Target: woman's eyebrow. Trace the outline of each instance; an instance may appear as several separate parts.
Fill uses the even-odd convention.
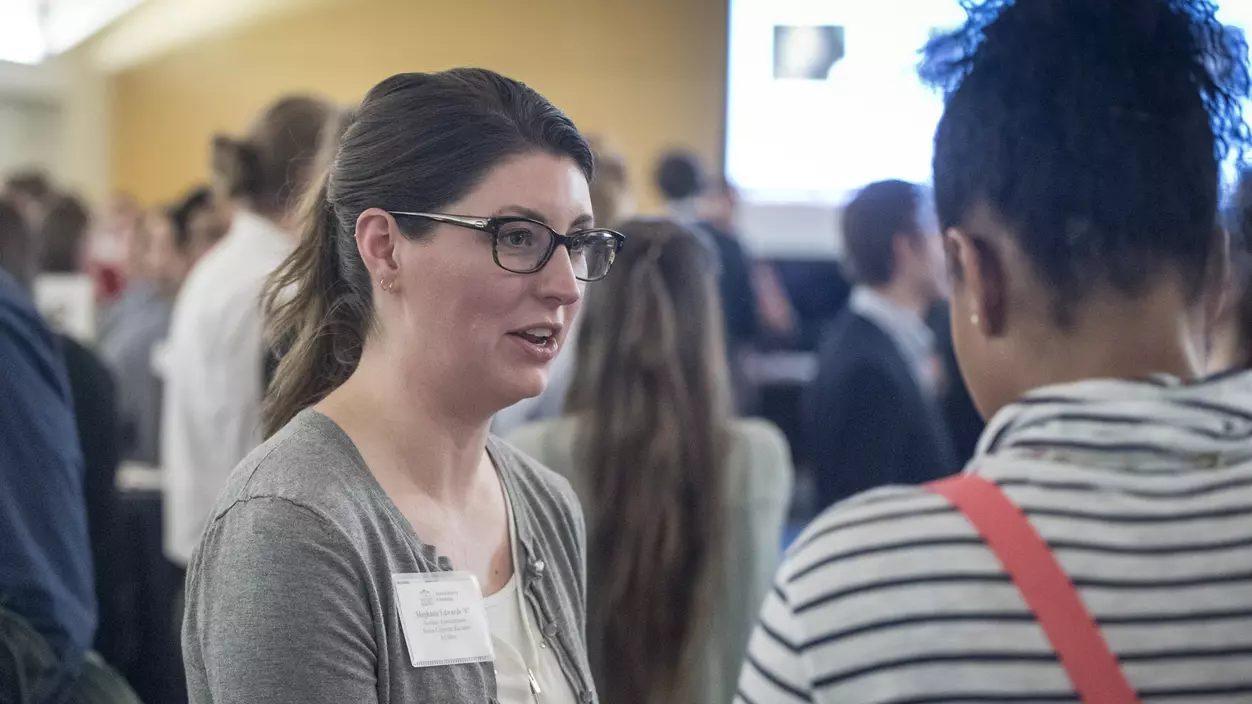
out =
[[[551,226],[550,220],[543,214],[538,211],[524,206],[516,205],[510,205],[497,210],[493,217],[516,215],[540,222],[545,224]],[[570,231],[584,229],[590,226],[594,221],[593,215],[584,213],[574,220],[570,227]]]
[[[548,224],[548,218],[543,214],[533,209],[518,205],[510,205],[499,209],[494,213],[493,217],[512,215],[516,215]]]

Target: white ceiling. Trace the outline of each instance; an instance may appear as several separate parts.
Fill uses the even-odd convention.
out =
[[[144,0],[0,0],[0,60],[24,64],[38,64],[47,58],[69,50],[139,4]]]

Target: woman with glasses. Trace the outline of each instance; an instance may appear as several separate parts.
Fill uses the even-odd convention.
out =
[[[786,440],[775,426],[759,420],[733,421],[714,255],[688,230],[664,220],[632,220],[621,226],[630,240],[611,279],[592,291],[581,327],[566,417],[521,428],[509,437],[518,447],[567,477],[587,508],[589,532],[589,638],[592,666],[604,704],[723,704],[730,702],[756,611],[768,590],[776,567],[793,472]]]
[[[605,277],[624,237],[594,226],[588,188],[593,162],[587,144],[569,119],[540,95],[515,81],[485,70],[461,69],[441,73],[396,75],[368,93],[310,203],[302,242],[272,283],[267,303],[276,338],[292,341],[270,389],[266,421],[273,436],[237,468],[190,565],[184,649],[192,703],[595,702],[584,641],[584,525],[570,485],[487,434],[493,413],[544,388],[550,366],[580,305],[585,282]]]

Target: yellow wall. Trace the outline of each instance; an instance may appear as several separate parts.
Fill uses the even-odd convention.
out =
[[[568,113],[584,132],[603,133],[627,154],[642,205],[655,208],[659,200],[651,184],[651,167],[663,149],[689,144],[713,164],[720,163],[725,101],[727,0],[355,0],[334,6],[313,8],[186,46],[113,76],[112,162],[113,185],[152,203],[171,198],[206,177],[207,140],[214,131],[240,131],[269,100],[286,91],[312,90],[346,102],[355,102],[377,81],[395,72],[436,70],[465,65],[485,66],[527,82]]]

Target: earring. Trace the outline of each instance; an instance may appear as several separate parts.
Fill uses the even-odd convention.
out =
[[[970,317],[970,321],[972,325],[977,326],[980,324],[980,317],[977,313],[973,313]]]
[[[394,282],[389,282],[384,279],[380,279],[379,283],[382,290],[390,293],[394,287]]]

